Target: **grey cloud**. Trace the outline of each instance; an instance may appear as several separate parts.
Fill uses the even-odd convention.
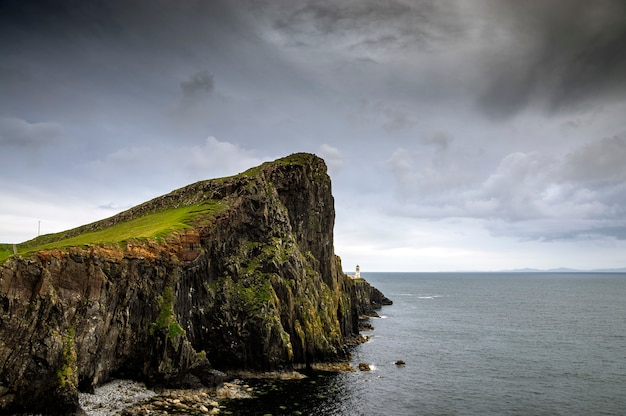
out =
[[[485,56],[486,84],[478,102],[489,115],[496,118],[506,118],[513,115],[531,103],[538,102],[548,111],[567,111],[587,101],[600,97],[613,99],[626,90],[626,50],[623,46],[626,42],[626,3],[620,0],[607,0],[603,2],[546,0],[538,1],[486,0],[491,12],[490,23],[504,31],[504,41]],[[494,31],[486,31],[493,36],[499,35]]]
[[[510,220],[521,220],[549,215],[549,209],[546,205],[543,196],[553,174],[554,163],[551,159],[539,154],[527,154],[519,152],[510,154],[503,158],[497,170],[482,184],[482,188],[478,192],[479,199],[488,200],[495,202],[491,215]]]
[[[167,145],[133,146],[121,148],[101,159],[85,163],[81,168],[85,173],[95,177],[107,176],[109,181],[122,183],[126,181],[129,175],[140,175],[144,172],[151,172],[150,178],[145,178],[142,182],[145,186],[169,183],[169,187],[181,186],[199,180],[212,178],[235,174],[266,161],[263,158],[256,156],[256,152],[228,142],[222,142],[213,137],[208,137],[200,144],[172,147]],[[154,166],[160,166],[155,172]]]
[[[344,163],[343,156],[338,148],[333,147],[327,144],[322,144],[318,151],[318,155],[324,159],[328,167],[329,171],[331,175],[335,174],[343,169]]]
[[[213,75],[206,70],[199,72],[195,74],[188,80],[181,82],[180,86],[185,97],[189,98],[209,95],[214,90],[214,82]]]
[[[229,67],[229,57],[235,54],[232,47],[245,35],[247,27],[238,20],[230,2],[191,0],[176,2],[153,0],[86,2],[78,0],[48,1],[35,0],[27,2],[7,1],[0,2],[0,48],[3,58],[0,64],[0,83],[6,98],[0,105],[0,111],[38,118],[38,113],[62,113],[67,118],[69,114],[78,119],[121,111],[122,115],[142,113],[138,118],[145,119],[147,112],[164,112],[178,96],[177,86],[188,92],[196,87],[207,88],[206,78],[190,79],[184,86],[177,85],[181,75],[195,69],[207,68],[209,60],[217,69]],[[237,31],[223,29],[236,26]]]
[[[396,194],[403,200],[412,200],[416,199],[433,202],[437,204],[446,204],[449,198],[457,198],[459,194],[477,186],[482,179],[482,169],[479,168],[481,149],[470,149],[460,146],[448,146],[449,138],[443,139],[446,135],[440,132],[426,139],[426,145],[417,147],[411,150],[404,148],[397,148],[388,160],[388,166],[396,179],[397,187]]]
[[[0,144],[8,145],[27,148],[37,148],[54,144],[62,138],[64,133],[62,126],[56,123],[44,122],[34,123],[30,123],[18,118],[0,118]]]
[[[180,100],[172,114],[179,127],[184,130],[191,131],[198,128],[202,131],[202,127],[210,120],[211,110],[211,99],[213,95],[215,87],[214,77],[208,70],[204,70],[191,75],[188,79],[181,82],[180,85],[182,95]]]
[[[611,137],[590,143],[566,155],[562,171],[563,180],[584,183],[592,182],[601,183],[618,183],[626,181],[626,138],[622,137]]]
[[[383,111],[386,120],[384,122],[383,126],[386,131],[390,133],[406,130],[415,125],[417,119],[410,112],[405,110],[401,108],[393,107],[389,107]]]
[[[416,111],[404,103],[376,101],[371,101],[363,98],[359,102],[355,109],[350,115],[350,121],[355,125],[362,126],[366,125],[377,126],[381,126],[387,133],[392,134],[409,130],[419,122],[419,117],[415,115]]]
[[[620,225],[622,226],[606,227],[600,227],[586,231],[588,232],[579,233],[579,235],[583,234],[592,235],[598,235],[611,237],[620,240],[626,240],[626,225]]]
[[[431,136],[426,137],[421,140],[426,144],[432,145],[438,148],[443,151],[447,150],[450,145],[452,144],[453,138],[448,135],[445,131],[437,131]]]
[[[626,240],[626,225],[622,222],[621,224],[617,224],[610,226],[605,226],[601,225],[594,227],[582,228],[563,232],[556,230],[553,232],[549,232],[549,229],[545,230],[540,234],[542,240],[547,241],[590,240],[605,239]]]
[[[285,41],[293,46],[324,47],[340,47],[347,51],[352,51],[358,54],[372,50],[385,52],[391,50],[400,50],[410,47],[418,47],[427,48],[438,41],[459,35],[462,29],[459,21],[450,17],[455,11],[455,3],[448,3],[445,9],[432,0],[409,1],[348,1],[338,2],[321,0],[308,2],[304,4],[298,2],[295,9],[286,7],[288,11],[279,13],[274,22],[274,29],[285,34]],[[334,44],[328,45],[324,40],[334,39]]]
[[[401,203],[415,216],[433,218],[460,217],[482,219],[486,221],[507,224],[525,224],[523,233],[516,227],[509,228],[511,233],[537,239],[563,239],[567,236],[579,236],[591,229],[595,234],[611,236],[615,226],[606,227],[607,220],[616,224],[617,229],[623,225],[626,214],[626,169],[623,162],[626,158],[626,142],[618,137],[590,142],[559,159],[539,152],[530,153],[516,152],[504,156],[497,167],[487,172],[478,170],[480,154],[466,152],[444,139],[441,146],[437,141],[421,152],[396,149],[389,162],[389,166],[395,177],[397,194]],[[558,227],[529,227],[528,222],[543,224],[558,222]],[[463,172],[472,175],[472,179],[462,178]],[[445,136],[435,135],[440,139]]]
[[[324,58],[335,56],[335,60],[384,64],[384,70],[370,65],[354,68],[366,89],[368,76],[379,76],[382,70],[389,77],[383,89],[373,89],[380,94],[418,94],[434,101],[452,98],[472,101],[490,119],[503,121],[531,107],[548,113],[572,111],[597,99],[610,100],[619,99],[626,89],[626,48],[626,4],[621,0],[605,0],[601,2],[578,0],[476,0],[471,2],[449,1],[341,1],[312,0],[307,2],[280,2],[262,7],[260,15],[273,21],[271,29],[284,45],[321,53]],[[421,82],[422,77],[428,77],[428,84]],[[270,36],[271,41],[276,41],[276,36]]]
[[[531,101],[536,93],[537,76],[535,68],[527,68],[525,63],[518,67],[517,61],[515,64],[499,63],[493,63],[496,68],[489,68],[486,73],[491,73],[486,90],[480,94],[477,101],[479,105],[491,119],[505,119],[517,113],[525,108]]]

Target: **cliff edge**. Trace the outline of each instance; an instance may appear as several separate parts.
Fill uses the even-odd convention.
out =
[[[365,282],[355,282],[344,274],[333,247],[334,203],[324,161],[314,155],[299,153],[268,163],[231,177],[198,182],[101,221],[59,234],[42,236],[18,246],[18,254],[5,258],[0,267],[0,413],[32,412],[70,414],[78,409],[77,391],[88,391],[114,377],[128,377],[154,384],[174,383],[192,375],[209,385],[214,369],[282,370],[318,362],[346,359],[345,345],[358,337],[359,316],[367,314],[382,295]]]

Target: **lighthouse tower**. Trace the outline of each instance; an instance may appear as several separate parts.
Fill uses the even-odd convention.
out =
[[[355,275],[354,277],[355,279],[359,279],[360,277],[360,266],[358,265],[357,264],[356,269]]]

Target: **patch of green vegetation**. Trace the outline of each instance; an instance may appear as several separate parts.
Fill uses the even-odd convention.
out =
[[[234,176],[238,177],[243,176],[248,177],[252,177],[256,176],[265,168],[266,164],[267,163],[265,163],[261,165],[256,167],[251,168],[237,175]]]
[[[180,335],[185,335],[186,333],[184,329],[179,324],[176,319],[173,308],[174,306],[174,293],[173,288],[167,287],[164,292],[163,296],[159,299],[161,306],[161,310],[157,319],[154,323],[150,325],[149,331],[152,336],[158,331],[162,331],[170,338],[174,338]]]
[[[14,254],[13,251],[13,245],[11,244],[0,244],[0,264],[1,264],[12,255]]]
[[[66,232],[41,236],[22,244],[18,245],[18,251],[20,255],[26,256],[40,250],[81,246],[88,244],[117,244],[134,239],[162,239],[174,232],[190,228],[193,223],[210,218],[216,214],[227,209],[227,205],[215,200],[211,200],[196,204],[169,209],[144,215],[127,221],[121,222],[101,230],[91,231],[68,237]],[[12,245],[4,244],[0,246],[0,263],[13,254]]]
[[[246,306],[246,310],[250,312],[254,317],[260,312],[262,308],[269,304],[273,298],[273,289],[270,281],[268,277],[260,273],[259,273],[257,282],[254,282],[250,287],[240,286],[239,291],[242,299]]]
[[[269,165],[276,163],[284,165],[302,165],[310,163],[313,157],[313,155],[305,153],[295,153],[290,155],[276,160],[272,162],[266,162],[258,166],[249,169],[245,171],[233,176],[234,177],[239,177],[243,176],[248,177],[252,177],[256,176],[264,169]]]
[[[74,341],[75,330],[71,326],[68,330],[64,340],[63,359],[63,366],[57,371],[57,375],[59,382],[59,387],[62,389],[76,389],[78,385],[77,358]]]
[[[306,164],[310,163],[314,156],[308,153],[295,153],[279,159],[275,161],[284,165],[299,165]]]

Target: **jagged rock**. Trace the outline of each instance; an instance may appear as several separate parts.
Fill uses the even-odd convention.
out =
[[[359,363],[358,366],[359,370],[362,371],[371,371],[371,368],[369,364],[365,363]]]
[[[30,248],[46,242],[49,248],[11,257],[0,266],[0,413],[43,412],[50,414],[72,414],[78,407],[78,391],[91,391],[114,376],[142,380],[151,385],[188,385],[199,381],[206,384],[223,382],[216,370],[245,369],[264,371],[284,370],[317,362],[336,361],[346,358],[345,344],[359,341],[359,316],[367,316],[386,299],[364,281],[354,281],[343,274],[340,261],[333,250],[334,203],[325,163],[314,155],[296,154],[228,178],[198,182],[145,203],[110,218],[57,235],[44,236],[23,245]],[[65,240],[183,207],[196,207],[202,211],[184,226],[157,238],[130,238],[114,243],[94,242],[67,247]]]

